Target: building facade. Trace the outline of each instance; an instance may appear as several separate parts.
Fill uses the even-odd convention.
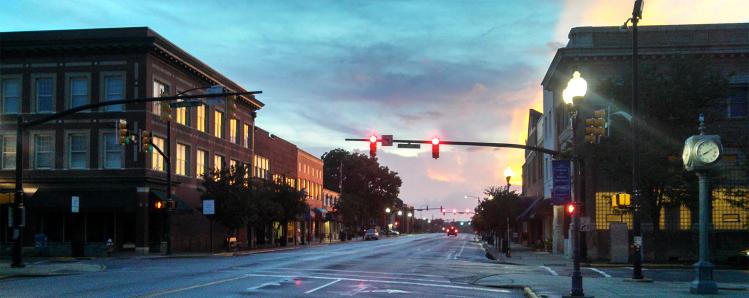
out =
[[[322,227],[324,223],[327,211],[323,206],[323,161],[319,158],[299,148],[297,150],[297,165],[298,169],[297,186],[298,190],[305,190],[307,195],[307,205],[309,206],[310,212],[304,215],[306,224],[303,224],[304,228],[302,229],[307,241],[321,241],[323,236]]]
[[[547,242],[551,241],[552,226],[550,217],[545,215],[549,214],[551,209],[548,202],[544,202],[544,178],[543,166],[545,154],[531,150],[525,150],[525,161],[522,172],[523,178],[522,192],[521,195],[532,200],[530,205],[518,218],[519,225],[518,228],[520,242],[525,245],[538,248],[545,248]],[[526,146],[544,148],[544,134],[543,113],[530,108],[527,133]]]
[[[200,186],[204,173],[241,163],[250,164],[253,158],[252,143],[255,112],[264,105],[252,96],[240,96],[232,115],[225,104],[178,108],[171,110],[171,140],[167,140],[167,124],[161,115],[164,111],[159,102],[116,105],[81,112],[28,129],[20,140],[24,145],[23,174],[26,191],[27,223],[23,237],[24,247],[32,246],[34,235],[43,233],[48,237],[50,254],[83,256],[103,254],[106,240],[112,239],[117,250],[133,250],[139,253],[163,251],[165,241],[170,238],[173,251],[199,251],[220,246],[229,233],[239,235],[241,244],[246,242],[241,231],[229,231],[217,224],[209,231],[209,220],[203,215]],[[230,92],[241,92],[245,89],[148,28],[131,28],[13,32],[0,33],[0,98],[1,102],[0,131],[4,150],[0,184],[4,192],[12,192],[14,183],[15,125],[17,117],[32,120],[81,105],[105,101],[174,95],[196,88],[186,94],[203,94],[203,87],[218,85]],[[168,216],[154,204],[166,199],[166,167],[164,158],[155,151],[147,153],[140,144],[120,145],[116,128],[119,119],[126,119],[129,133],[138,137],[145,131],[153,133],[152,143],[164,151],[171,150],[172,190],[178,209]],[[9,245],[9,229],[2,229],[0,244]],[[4,204],[2,216],[5,223],[9,204]],[[74,200],[79,202],[78,211],[71,208]]]
[[[729,81],[731,91],[728,97],[705,109],[706,116],[709,120],[708,133],[720,134],[724,142],[726,156],[720,164],[721,173],[732,173],[736,186],[747,189],[747,178],[737,167],[746,164],[746,151],[749,122],[747,115],[747,90],[749,86],[749,24],[709,24],[701,25],[642,26],[639,30],[639,53],[641,63],[664,67],[683,57],[699,57],[712,68],[723,73]],[[593,108],[610,105],[610,101],[595,92],[601,81],[632,71],[632,34],[615,27],[580,27],[571,29],[568,44],[558,50],[542,82],[544,99],[543,124],[545,148],[564,151],[573,138],[577,144],[583,144],[584,129],[578,129],[576,135],[572,135],[568,112],[561,95],[574,70],[580,71],[588,84],[588,94],[578,108],[582,119],[589,118]],[[609,231],[611,224],[626,224],[631,230],[631,215],[618,213],[611,209],[610,196],[618,192],[627,192],[631,185],[629,177],[606,175],[602,170],[607,165],[596,160],[586,160],[584,168],[585,178],[584,215],[590,217],[595,227],[592,232],[586,232],[584,239],[588,259],[609,259],[612,238]],[[646,260],[696,259],[696,246],[681,246],[655,245],[661,241],[696,243],[696,211],[682,205],[662,209],[658,221],[648,215],[653,212],[643,212],[644,251]],[[712,219],[714,244],[717,257],[728,254],[748,241],[746,223],[749,218],[747,211],[728,204],[729,199],[747,202],[747,197],[730,197],[725,191],[725,185],[716,185],[713,189]],[[553,216],[553,250],[558,253],[564,252],[566,244],[565,216],[562,206],[555,206]],[[551,157],[544,156],[545,197],[551,197]],[[656,253],[653,247],[667,247]],[[656,230],[661,231],[659,240],[655,236]],[[646,143],[659,140],[641,140]]]

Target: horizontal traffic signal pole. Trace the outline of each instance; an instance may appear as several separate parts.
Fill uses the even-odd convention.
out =
[[[34,120],[23,123],[23,128],[28,128],[72,114],[82,111],[106,106],[123,104],[140,103],[154,102],[171,101],[181,99],[194,99],[212,97],[220,97],[229,96],[248,95],[261,94],[263,91],[248,91],[246,92],[214,93],[215,94],[188,95],[181,95],[158,97],[152,97],[106,101],[98,102],[76,107],[60,112],[53,114]]]
[[[474,146],[481,147],[508,148],[512,148],[530,150],[552,155],[555,156],[560,154],[560,152],[553,150],[539,147],[522,145],[518,144],[502,143],[473,142],[457,141],[448,141],[440,140],[439,144],[442,145]],[[420,144],[432,144],[431,140],[393,140],[393,143]],[[344,141],[359,141],[370,142],[370,139],[363,139],[348,138]]]

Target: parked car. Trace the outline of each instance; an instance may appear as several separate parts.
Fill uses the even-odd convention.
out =
[[[389,235],[395,236],[399,236],[401,234],[396,230],[390,230],[389,233]]]
[[[378,240],[379,238],[379,233],[374,229],[368,229],[365,233],[364,240]]]
[[[446,232],[448,237],[452,235],[453,236],[458,236],[458,229],[456,227],[452,226],[446,229]]]

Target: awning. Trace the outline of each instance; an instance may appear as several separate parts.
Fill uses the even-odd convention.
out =
[[[134,188],[130,189],[109,189],[93,190],[89,189],[85,190],[67,189],[40,189],[31,197],[24,201],[25,205],[34,209],[49,209],[62,212],[71,212],[71,204],[73,195],[79,197],[79,212],[92,211],[119,211],[134,212],[136,209],[136,193]]]
[[[194,210],[183,200],[179,197],[175,195],[172,195],[172,200],[174,200],[176,204],[175,209],[174,211],[187,212],[193,212]],[[155,190],[150,190],[150,193],[156,198],[160,200],[165,201],[167,200],[166,193],[165,191]]]
[[[543,198],[536,198],[517,218],[517,220],[522,221],[527,221],[536,218],[537,214],[539,216],[546,215],[550,214],[551,206],[550,201]]]

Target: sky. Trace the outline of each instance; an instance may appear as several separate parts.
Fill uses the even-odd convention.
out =
[[[318,156],[336,147],[368,154],[368,143],[345,142],[344,138],[365,138],[372,134],[391,134],[396,139],[430,139],[436,136],[444,140],[525,144],[529,108],[541,110],[542,100],[541,81],[557,49],[566,45],[569,28],[581,26],[618,26],[631,15],[633,0],[420,1],[72,1],[0,1],[0,31],[15,31],[147,26],[247,89],[264,91],[258,98],[267,105],[259,112],[256,124]],[[477,197],[489,185],[505,185],[504,171],[509,165],[515,173],[511,180],[512,189],[520,191],[523,150],[441,146],[440,159],[431,159],[431,147],[423,146],[421,150],[378,147],[378,160],[402,177],[401,199],[417,208],[443,206],[449,209],[474,209]],[[652,0],[646,2],[641,25],[749,22],[749,0]],[[416,212],[418,217],[439,217],[437,212]]]

